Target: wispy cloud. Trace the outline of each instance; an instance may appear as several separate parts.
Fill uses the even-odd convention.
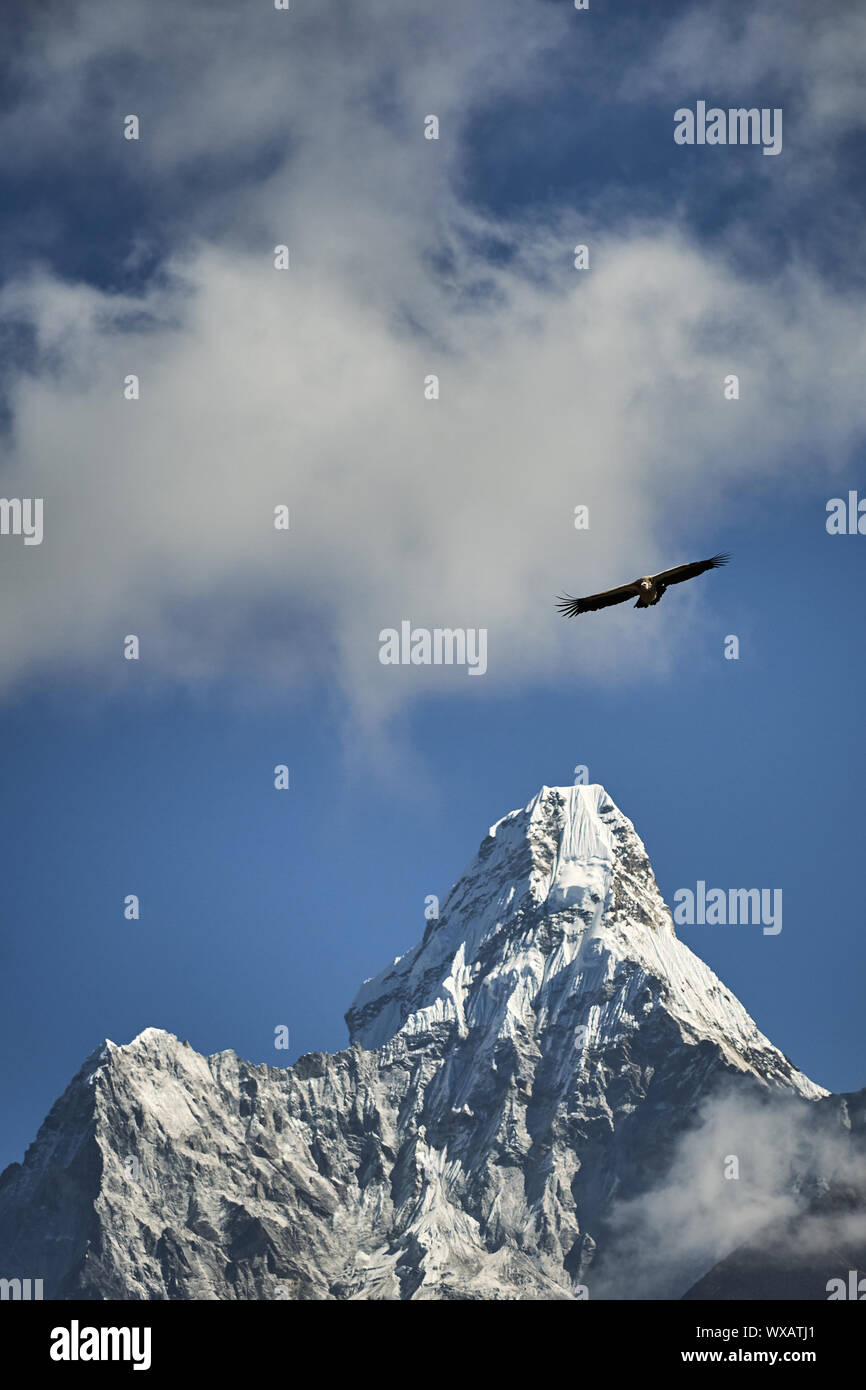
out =
[[[697,1126],[681,1139],[663,1183],[614,1209],[607,1255],[592,1272],[593,1292],[597,1297],[679,1299],[700,1277],[739,1247],[747,1243],[770,1260],[776,1252],[772,1239],[791,1218],[801,1218],[819,1192],[835,1187],[863,1191],[863,1155],[826,1108],[819,1114],[815,1103],[746,1096],[731,1090],[713,1096],[703,1105]],[[840,1240],[855,1241],[866,1235],[866,1216],[861,1212],[826,1210],[797,1221],[798,1254],[827,1262],[826,1281],[837,1272],[832,1261]]]

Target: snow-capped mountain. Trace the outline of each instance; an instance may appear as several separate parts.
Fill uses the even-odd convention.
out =
[[[639,835],[599,785],[542,789],[526,807],[495,823],[419,944],[363,986],[347,1014],[352,1046],[341,1054],[308,1054],[289,1069],[247,1064],[228,1051],[206,1059],[168,1033],[149,1028],[125,1047],[106,1042],[87,1062],[52,1110],[24,1159],[0,1175],[0,1276],[44,1278],[47,1298],[590,1298],[615,1207],[663,1181],[681,1139],[697,1124],[701,1105],[715,1093],[779,1098],[808,1109],[824,1094],[769,1042],[727,988],[676,936]],[[730,1251],[714,1249],[681,1291]],[[598,1296],[620,1296],[609,1271]]]
[[[646,851],[633,826],[598,785],[543,788],[523,810],[511,813],[492,827],[472,865],[444,901],[441,918],[429,927],[423,942],[363,986],[346,1016],[351,1035],[366,1048],[380,1048],[398,1034],[428,1036],[440,1024],[451,1025],[460,1041],[470,1035],[481,1068],[486,1050],[530,1032],[544,1052],[546,1035],[583,1030],[579,1053],[585,1059],[650,1023],[659,1009],[677,1024],[688,1043],[712,1042],[731,1066],[765,1080],[784,1084],[813,1099],[823,1093],[789,1063],[759,1031],[740,1003],[699,958],[675,936],[672,918],[659,893]]]

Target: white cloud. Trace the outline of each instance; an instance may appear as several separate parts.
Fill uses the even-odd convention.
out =
[[[303,689],[327,680],[372,719],[422,691],[492,687],[666,669],[689,641],[718,576],[636,629],[624,613],[567,625],[554,612],[555,593],[603,586],[702,552],[706,535],[751,479],[786,478],[795,447],[821,448],[832,471],[866,423],[861,302],[833,294],[809,265],[792,266],[759,287],[691,241],[676,223],[618,225],[563,210],[550,224],[498,224],[461,203],[453,176],[461,165],[460,132],[469,108],[512,84],[537,80],[533,53],[559,34],[559,12],[529,21],[521,4],[497,8],[498,29],[450,4],[432,23],[419,5],[396,19],[383,0],[367,9],[377,24],[340,29],[333,10],[300,20],[297,46],[275,43],[265,21],[202,6],[164,24],[83,6],[32,70],[56,82],[56,111],[91,111],[96,71],[105,110],[142,109],[144,140],[116,157],[140,159],[157,200],[173,172],[191,170],[210,153],[223,164],[283,135],[287,156],[266,176],[203,184],[204,213],[139,300],[58,281],[43,267],[6,285],[2,314],[35,328],[38,366],[12,381],[13,436],[1,479],[5,495],[45,496],[45,544],[34,549],[3,539],[0,682],[7,690],[31,675],[81,672],[107,684],[124,679],[119,644],[127,631],[141,636],[144,679],[194,681],[229,678],[250,686]],[[469,682],[464,671],[380,666],[377,633],[407,617],[417,624],[489,628],[489,675]],[[77,125],[39,117],[39,87],[0,127],[34,155],[55,129],[69,143]],[[440,145],[422,139],[421,117],[431,110],[445,117]],[[477,248],[491,234],[511,248],[512,257],[494,265]],[[292,506],[292,532],[274,533],[271,512],[280,501]],[[591,242],[592,270],[570,269],[575,240]],[[121,381],[129,371],[141,376],[142,400],[124,402]],[[743,399],[723,402],[722,377],[739,372]],[[441,400],[425,402],[421,382],[430,371],[441,376]],[[292,271],[273,270],[272,247],[290,243]],[[591,531],[573,531],[575,504],[591,506]]]

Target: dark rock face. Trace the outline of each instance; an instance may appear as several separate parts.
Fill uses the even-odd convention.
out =
[[[205,1058],[167,1033],[150,1028],[124,1047],[108,1042],[90,1058],[52,1110],[25,1159],[0,1177],[0,1276],[44,1278],[46,1298],[199,1299],[573,1299],[593,1296],[593,1272],[608,1241],[611,1210],[663,1180],[679,1142],[699,1121],[699,1106],[718,1089],[780,1097],[811,1112],[834,1104],[771,1045],[721,982],[677,939],[640,839],[600,787],[544,788],[527,807],[496,824],[419,945],[363,987],[347,1015],[353,1046],[336,1055],[310,1054],[288,1069],[249,1065],[228,1052]]]

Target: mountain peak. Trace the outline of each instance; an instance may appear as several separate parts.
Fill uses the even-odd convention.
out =
[[[824,1094],[777,1051],[715,974],[676,937],[671,914],[661,897],[646,850],[634,827],[600,784],[542,788],[526,805],[495,822],[463,876],[449,892],[421,942],[363,985],[346,1016],[352,1040],[368,1048],[383,1047],[400,1034],[417,1042],[440,1034],[472,1039],[481,1052],[494,1050],[503,1039],[530,1036],[544,1049],[546,1029],[571,1028],[600,1049],[646,1025],[651,1015],[662,1012],[688,1047],[710,1042],[728,1065],[812,1097]]]
[[[520,1015],[509,982],[540,985],[550,972],[572,965],[577,974],[598,955],[598,931],[612,904],[611,890],[617,866],[641,882],[644,894],[633,905],[634,924],[673,935],[673,925],[656,887],[646,852],[633,826],[599,784],[554,787],[544,786],[524,805],[493,823],[474,860],[444,899],[438,917],[429,923],[422,942],[363,985],[346,1016],[352,1038],[366,1047],[380,1046],[398,1031],[423,1032],[429,1024],[456,1023],[461,1031],[469,1027],[464,1006],[470,983],[486,1018],[494,996],[497,1024],[507,1031]],[[492,989],[493,958],[500,958],[499,985]]]
[[[579,784],[553,787],[543,786],[522,811],[515,811],[492,827],[490,835],[495,836],[502,826],[512,823],[519,833],[524,833],[536,852],[538,871],[532,886],[538,901],[546,898],[556,907],[582,902],[593,885],[600,891],[605,866],[609,866],[619,857],[627,856],[639,862],[643,869],[649,871],[649,860],[644,847],[632,823],[619,809],[601,784]],[[556,846],[553,855],[549,853],[552,843]]]

